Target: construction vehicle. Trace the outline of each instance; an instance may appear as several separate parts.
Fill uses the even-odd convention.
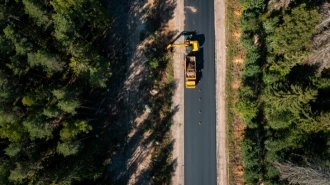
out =
[[[187,54],[191,53],[192,52],[197,52],[199,49],[199,44],[197,40],[187,40],[186,43],[176,44],[169,44],[166,48],[167,50],[173,47],[177,47],[182,46],[186,47]]]
[[[173,47],[183,46],[186,47],[186,53],[184,65],[185,67],[186,89],[187,88],[195,88],[196,86],[196,74],[197,76],[196,69],[196,59],[195,52],[199,51],[199,42],[196,40],[186,40],[186,43],[180,44],[169,44],[166,49],[169,49]]]
[[[196,86],[196,57],[194,56],[188,56],[188,54],[185,58],[185,72],[186,84],[186,88],[195,88]]]

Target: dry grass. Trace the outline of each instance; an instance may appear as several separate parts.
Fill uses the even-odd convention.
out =
[[[231,89],[233,90],[237,90],[240,86],[242,81],[239,79],[233,79],[231,83]]]
[[[232,61],[234,63],[232,64],[238,65],[242,65],[244,61],[244,59],[243,58],[239,56],[235,56]]]
[[[244,174],[243,164],[241,160],[239,144],[242,139],[243,139],[246,126],[243,123],[240,117],[236,113],[232,111],[234,105],[238,100],[237,95],[237,91],[242,83],[240,72],[241,72],[245,58],[245,54],[243,49],[240,44],[240,38],[242,33],[239,27],[239,20],[242,10],[237,0],[227,1],[226,14],[226,19],[227,35],[229,36],[226,41],[227,49],[227,62],[228,66],[227,71],[226,93],[227,97],[226,101],[227,107],[228,142],[229,158],[229,184],[234,185],[239,185],[244,184],[243,176]]]
[[[232,37],[235,41],[239,41],[240,38],[242,33],[241,32],[240,30],[235,30],[234,32],[233,30]]]

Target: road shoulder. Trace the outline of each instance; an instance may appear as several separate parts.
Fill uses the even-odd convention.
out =
[[[214,10],[215,32],[215,56],[216,78],[216,141],[216,147],[217,169],[217,185],[228,185],[227,174],[227,161],[226,138],[226,125],[225,102],[225,91],[226,69],[226,61],[225,28],[225,0],[214,0]]]
[[[173,59],[174,60],[173,64],[174,72],[174,84],[175,82],[173,93],[172,101],[172,105],[171,109],[175,112],[172,119],[172,125],[171,129],[173,141],[173,153],[174,169],[172,177],[172,184],[177,185],[184,185],[184,80],[183,75],[184,77],[184,71],[182,63],[183,59],[183,49],[176,48]],[[174,25],[175,29],[179,34],[184,28],[184,0],[177,0],[176,3],[177,4],[174,15]],[[177,41],[181,41],[182,37]]]

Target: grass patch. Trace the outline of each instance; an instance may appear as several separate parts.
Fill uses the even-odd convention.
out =
[[[161,69],[157,69],[158,72],[152,71],[156,79],[151,87],[158,87],[160,93],[155,96],[151,97],[149,102],[151,105],[153,113],[152,123],[150,131],[154,145],[154,151],[152,154],[152,182],[155,184],[171,184],[171,174],[173,170],[172,157],[172,139],[170,131],[171,121],[172,116],[171,109],[171,102],[173,86],[173,69],[172,65],[173,61],[169,59],[171,56],[164,55],[167,60],[167,64],[165,68]],[[162,56],[160,60],[164,61]]]
[[[242,122],[238,117],[233,110],[234,105],[237,100],[237,91],[240,84],[240,72],[242,68],[242,63],[235,61],[239,61],[244,57],[244,53],[242,48],[240,45],[240,37],[239,20],[241,8],[237,0],[231,1],[226,1],[226,37],[227,55],[226,59],[227,64],[226,75],[226,108],[227,136],[228,158],[228,178],[229,184],[243,184],[243,169],[239,148],[240,138],[242,130],[240,130]]]

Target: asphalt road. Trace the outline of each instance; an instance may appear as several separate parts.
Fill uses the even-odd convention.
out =
[[[184,94],[184,163],[185,185],[216,185],[217,179],[216,174],[216,125],[215,76],[215,44],[214,21],[214,0],[184,0],[185,10],[185,31],[192,31],[196,30],[197,34],[193,35],[193,39],[198,39],[200,43],[200,50],[197,54],[197,69],[202,71],[196,76],[201,80],[197,85],[196,89],[185,89]]]

